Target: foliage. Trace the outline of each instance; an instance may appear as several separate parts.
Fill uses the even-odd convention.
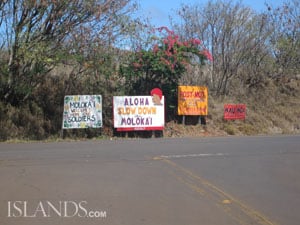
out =
[[[299,0],[289,0],[276,8],[266,4],[266,11],[258,13],[239,2],[235,3],[222,0],[210,1],[202,5],[183,5],[178,10],[180,21],[174,18],[172,31],[165,27],[154,29],[147,19],[131,17],[137,5],[129,0],[76,0],[72,1],[60,0],[5,0],[0,2],[0,140],[20,138],[41,140],[60,136],[64,95],[81,94],[101,94],[103,98],[103,110],[104,128],[100,129],[65,130],[65,136],[90,138],[102,135],[113,136],[112,111],[112,95],[148,95],[152,88],[158,87],[163,90],[166,101],[167,110],[166,114],[168,123],[165,131],[174,126],[176,135],[189,130],[188,126],[184,127],[176,122],[177,88],[178,83],[185,85],[205,85],[209,87],[209,113],[205,132],[222,135],[225,131],[232,134],[252,134],[274,132],[299,132],[299,97],[300,91],[299,46]],[[247,120],[241,123],[234,121],[224,124],[222,120],[223,102],[233,101],[247,103]],[[194,136],[200,128],[195,126],[191,129]]]
[[[206,46],[209,46],[214,58],[208,85],[212,93],[218,95],[228,95],[232,89],[232,81],[240,78],[242,83],[256,84],[256,80],[262,81],[260,75],[266,64],[264,61],[268,56],[270,51],[266,45],[270,32],[267,21],[266,16],[255,13],[251,8],[244,6],[241,2],[223,1],[218,0],[209,2],[205,5],[196,4],[191,6],[185,4],[178,10],[178,14],[183,22],[180,24],[174,24],[177,31],[181,34],[189,37],[198,36],[204,40]]]
[[[160,38],[156,36],[151,37],[152,41],[152,45],[150,49],[139,49],[133,53],[128,65],[122,67],[121,72],[126,78],[127,86],[131,86],[131,90],[129,94],[144,95],[150,92],[151,88],[158,87],[162,89],[166,98],[172,116],[173,117],[175,104],[174,97],[175,97],[179,78],[181,77],[186,70],[188,65],[195,63],[203,65],[207,59],[208,60],[212,61],[212,56],[199,39],[193,38],[186,41],[180,40],[178,35],[177,35],[166,27],[161,27],[152,31],[153,33],[166,34]]]
[[[4,35],[2,46],[4,51],[7,51],[9,55],[6,62],[8,66],[8,76],[2,80],[1,99],[13,105],[18,105],[27,100],[32,94],[34,88],[40,85],[43,79],[57,64],[61,63],[68,58],[69,63],[73,60],[81,63],[86,56],[88,50],[85,46],[92,42],[97,35],[98,43],[102,40],[102,43],[108,39],[112,42],[114,36],[121,32],[116,32],[121,25],[118,18],[124,13],[128,13],[125,6],[128,4],[129,0],[107,0],[103,1],[95,0],[90,0],[84,1],[80,0],[68,1],[44,0],[40,1],[28,0],[12,0],[3,2],[0,6],[2,8],[1,29]],[[74,46],[80,47],[81,51]]]
[[[297,74],[299,74],[300,66],[300,25],[299,21],[300,15],[300,0],[292,0],[287,2],[286,2],[281,6],[275,8],[268,4],[268,13],[269,23],[272,28],[273,26],[273,32],[270,36],[270,41],[272,52],[275,58],[273,66],[274,66],[274,71],[272,77],[276,78],[289,77],[289,78],[293,77]]]

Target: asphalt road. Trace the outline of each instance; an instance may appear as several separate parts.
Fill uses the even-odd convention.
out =
[[[153,139],[107,140],[74,142],[10,144],[0,143],[0,225],[42,225],[46,224],[77,225],[85,224],[138,225],[250,225],[298,225],[300,220],[300,136],[274,136],[270,137],[244,137]]]

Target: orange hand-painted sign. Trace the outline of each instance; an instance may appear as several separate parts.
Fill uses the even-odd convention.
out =
[[[207,87],[201,86],[178,86],[178,115],[208,115],[208,91]]]

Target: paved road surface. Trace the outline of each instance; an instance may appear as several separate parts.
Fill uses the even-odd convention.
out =
[[[45,224],[78,225],[84,224],[139,225],[256,225],[298,225],[300,220],[300,136],[275,136],[271,137],[243,137],[152,139],[110,140],[78,142],[12,144],[0,144],[0,225],[41,225]]]

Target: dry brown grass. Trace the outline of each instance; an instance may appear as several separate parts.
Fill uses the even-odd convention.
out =
[[[217,98],[209,97],[209,114],[207,117],[207,123],[205,126],[201,125],[185,125],[172,122],[168,123],[164,131],[164,136],[169,137],[202,136],[213,136],[236,135],[252,135],[295,134],[300,134],[300,80],[293,80],[279,87],[271,82],[266,89],[247,96],[240,96],[238,101],[235,97],[227,97]],[[228,103],[243,103],[247,105],[246,114],[246,120],[223,121],[223,116],[224,104]]]

